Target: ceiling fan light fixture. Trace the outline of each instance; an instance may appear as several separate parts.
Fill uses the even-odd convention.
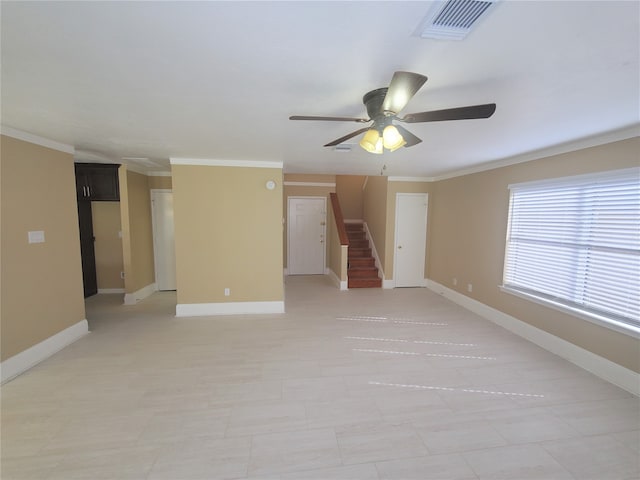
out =
[[[370,153],[379,154],[383,154],[383,138],[381,137],[379,137],[376,143],[375,150],[372,152]]]
[[[371,153],[382,153],[382,139],[377,129],[371,128],[365,133],[363,137],[359,143],[362,148]],[[380,147],[380,151],[378,151],[378,144]]]
[[[397,150],[402,147],[404,147],[407,143],[403,138],[402,142],[393,147],[388,149],[391,152],[393,152]]]
[[[391,151],[394,151],[406,144],[406,142],[398,130],[394,125],[387,125],[383,131],[383,143],[384,147]]]

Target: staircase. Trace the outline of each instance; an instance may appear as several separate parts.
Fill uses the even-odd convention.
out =
[[[362,224],[358,223],[347,223],[346,229],[349,240],[348,255],[348,268],[347,272],[348,280],[348,288],[380,288],[382,284],[382,280],[378,275],[378,269],[375,265],[375,261],[371,254],[371,250]]]

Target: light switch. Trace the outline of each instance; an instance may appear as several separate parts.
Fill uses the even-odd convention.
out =
[[[35,243],[44,243],[45,241],[45,235],[44,231],[29,231],[28,234],[28,241],[30,244]]]

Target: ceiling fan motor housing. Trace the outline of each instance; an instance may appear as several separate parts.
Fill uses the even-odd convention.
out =
[[[378,118],[385,115],[384,114],[382,107],[388,88],[384,86],[384,88],[375,89],[365,94],[363,98],[363,102],[366,107],[369,118],[377,122]]]

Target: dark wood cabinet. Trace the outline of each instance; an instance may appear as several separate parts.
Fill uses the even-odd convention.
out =
[[[97,293],[97,282],[93,227],[91,201],[119,201],[119,195],[118,164],[75,163],[75,169],[79,226],[82,268],[83,274],[84,294],[85,298]]]
[[[119,201],[119,195],[118,164],[75,163],[77,197],[79,201],[85,200],[92,201]]]
[[[78,211],[80,239],[81,256],[83,277],[84,297],[86,298],[97,293],[97,278],[94,243],[95,239],[93,233],[92,210],[90,201],[77,201]]]

